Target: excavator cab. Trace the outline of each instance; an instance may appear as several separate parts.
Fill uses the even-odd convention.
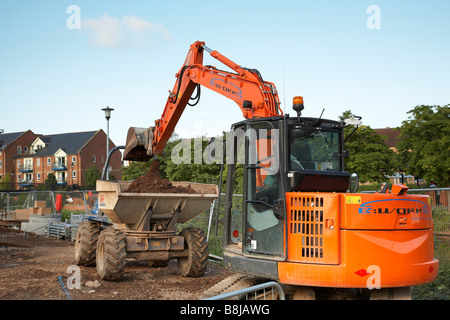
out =
[[[344,171],[343,122],[305,118],[291,118],[287,115],[276,117],[243,121],[232,126],[233,137],[228,152],[235,157],[228,162],[225,225],[226,232],[224,241],[225,265],[236,271],[243,272],[251,270],[251,274],[277,279],[277,261],[285,260],[287,252],[286,247],[286,192],[347,192],[350,174]],[[236,175],[243,170],[243,183]],[[242,198],[235,194],[243,194]]]
[[[432,282],[437,275],[438,261],[433,256],[433,238],[429,202],[425,195],[407,195],[407,187],[394,186],[390,192],[370,194],[350,192],[351,175],[344,170],[344,134],[345,122],[314,118],[283,116],[260,119],[251,119],[233,125],[228,152],[232,157],[228,160],[223,245],[225,266],[235,272],[278,281],[285,285],[333,288],[360,288],[366,293],[367,288],[398,288]]]

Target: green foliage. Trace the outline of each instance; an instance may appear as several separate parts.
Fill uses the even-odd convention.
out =
[[[49,173],[51,174],[48,174],[44,184],[45,186],[45,190],[55,190],[57,186],[57,180],[54,174],[53,173]]]
[[[207,164],[204,159],[203,152],[209,143],[206,139],[202,139],[201,150],[200,148],[196,148],[194,139],[190,139],[190,148],[182,149],[179,144],[181,141],[172,145],[166,153],[166,157],[170,153],[170,158],[165,163],[168,165],[163,169],[167,178],[171,181],[189,181],[202,183],[217,184],[219,180],[220,168],[220,164],[215,163]],[[177,163],[181,158],[185,159],[187,163]],[[189,147],[189,141],[184,141],[186,147]],[[191,154],[184,154],[184,151],[189,151]]]
[[[85,213],[85,212],[81,210],[78,210],[64,209],[64,207],[61,211],[61,221],[66,221],[66,220],[70,222],[71,214],[80,215],[86,214]]]
[[[211,184],[218,183],[220,172],[220,164],[215,163],[209,164],[205,163],[203,156],[203,151],[209,143],[206,139],[202,139],[202,147],[200,152],[194,148],[194,139],[189,140],[191,144],[189,148],[189,141],[184,141],[190,154],[183,154],[181,150],[179,155],[177,152],[180,147],[181,140],[167,143],[162,155],[157,157],[160,161],[160,174],[162,178],[165,178],[171,181],[186,181]],[[126,168],[122,168],[122,180],[132,180],[144,174],[149,168],[154,159],[147,162],[140,162],[136,161],[132,162],[130,166]],[[186,163],[177,163],[177,159],[181,158],[184,158]],[[195,159],[199,159],[201,154],[201,163],[196,163]],[[173,152],[172,152],[174,148],[178,148]]]
[[[144,175],[148,170],[155,159],[156,158],[160,160],[160,174],[162,178],[166,178],[165,170],[169,164],[170,159],[171,157],[171,152],[173,148],[180,141],[168,142],[165,147],[162,155],[154,157],[148,161],[132,161],[128,167],[122,167],[122,180],[126,181],[133,180],[140,176]],[[173,163],[170,164],[171,166]]]
[[[447,207],[442,206],[438,206],[438,207],[432,209],[433,221],[433,229],[436,234],[445,234],[449,232],[450,224],[450,213],[447,208]]]
[[[12,182],[12,180],[9,172],[7,172],[4,176],[4,178],[2,179],[0,179],[0,190],[9,190],[13,189]]]
[[[433,106],[419,105],[407,113],[410,114],[409,119],[402,122],[401,131],[401,141],[396,145],[400,155],[401,164],[405,168],[406,172],[427,181],[435,181],[439,186],[444,187],[450,185],[450,105],[442,106]]]
[[[134,161],[127,167],[122,167],[122,180],[126,181],[133,180],[142,175],[148,170],[152,161],[146,162]]]
[[[450,249],[450,244],[448,240],[442,239],[435,237],[434,244],[434,248],[435,258],[439,260],[439,272],[437,278],[433,282],[424,285],[416,286],[411,287],[412,300],[450,300],[450,262],[448,258],[448,254]],[[433,220],[436,220],[437,217],[433,216]],[[433,211],[434,216],[434,210]],[[447,213],[448,216],[448,210]]]
[[[95,189],[96,187],[96,181],[101,179],[101,171],[94,165],[92,165],[92,166],[87,169],[89,170],[86,170],[84,177],[85,178],[86,188],[91,189]]]
[[[386,180],[385,176],[393,174],[397,167],[395,153],[386,145],[385,138],[379,135],[372,129],[368,126],[360,126],[349,138],[346,142],[345,147],[350,156],[345,160],[345,170],[351,172],[356,172],[359,176],[360,182],[380,182]],[[354,127],[349,125],[344,132],[346,137],[353,131]],[[342,119],[350,117],[352,115],[351,111],[346,111],[340,118]]]
[[[235,179],[233,189],[233,193],[236,194],[243,194],[244,166],[243,164],[236,164],[235,175]],[[229,166],[225,165],[222,180],[223,178],[222,184],[222,188],[219,192],[225,193],[226,191],[227,179],[228,167]]]

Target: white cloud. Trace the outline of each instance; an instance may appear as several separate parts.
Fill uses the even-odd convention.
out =
[[[165,26],[153,23],[141,18],[136,17],[132,15],[128,16],[124,16],[120,19],[116,17],[111,17],[107,14],[104,14],[97,19],[87,18],[82,22],[81,29],[87,32],[91,43],[95,45],[107,47],[121,48],[125,47],[146,45],[151,40],[153,36],[157,36],[162,37],[167,40],[170,40],[171,36],[168,30]]]

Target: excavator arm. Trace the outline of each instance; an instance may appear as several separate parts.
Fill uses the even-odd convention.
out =
[[[200,98],[202,85],[236,102],[242,111],[244,118],[248,119],[269,117],[282,115],[278,94],[274,84],[263,80],[257,69],[244,68],[217,52],[206,47],[204,42],[197,41],[191,45],[188,54],[182,67],[176,75],[176,80],[173,90],[169,91],[169,95],[161,118],[155,121],[155,127],[147,128],[130,128],[127,138],[127,142],[124,154],[124,160],[149,160],[152,155],[160,155],[173,132],[186,106],[197,104]],[[222,71],[212,66],[203,66],[203,52],[206,51],[213,57],[235,72]],[[196,101],[191,104],[191,100]]]

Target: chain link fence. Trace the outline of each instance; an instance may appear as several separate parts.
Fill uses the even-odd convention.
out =
[[[95,215],[99,212],[97,203],[98,195],[97,191],[14,191],[12,192],[0,192],[0,245],[19,246],[24,246],[30,238],[30,234],[36,235],[45,235],[55,237],[61,239],[67,239],[71,240],[76,232],[79,223],[85,215]]]
[[[17,213],[17,211],[26,210],[32,214],[39,214],[43,215],[50,214],[60,214],[64,212],[74,212],[87,214],[96,209],[96,203],[98,196],[97,191],[30,191],[26,192],[20,191],[15,192],[0,192],[0,212],[3,221],[6,215],[13,215]],[[57,208],[56,203],[59,194],[62,200],[61,208]],[[38,209],[46,209],[44,210],[36,210]]]

